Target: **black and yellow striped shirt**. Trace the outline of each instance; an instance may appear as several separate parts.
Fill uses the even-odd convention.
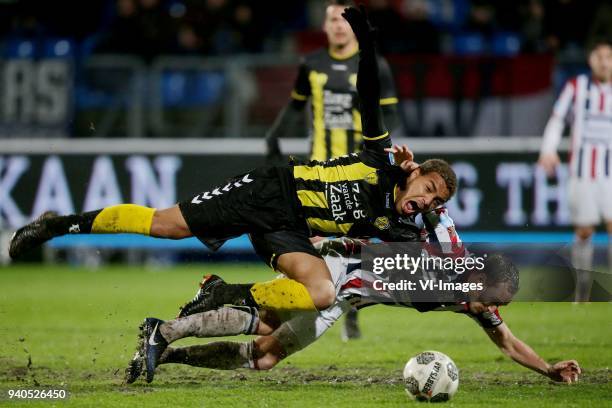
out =
[[[306,221],[312,236],[332,236],[377,237],[385,241],[409,241],[418,240],[419,229],[411,220],[399,215],[395,210],[394,203],[395,186],[407,177],[400,168],[391,163],[389,154],[383,150],[391,145],[389,135],[386,133],[381,136],[372,138],[364,137],[364,150],[359,153],[354,153],[324,162],[312,161],[305,164],[297,164],[292,167],[293,177],[297,199],[296,203]]]
[[[326,49],[322,49],[305,57],[301,63],[296,81],[291,96],[294,101],[305,101],[309,99],[311,104],[312,122],[311,135],[312,139],[310,160],[322,161],[360,151],[363,143],[361,118],[359,108],[359,100],[356,87],[359,58],[357,51],[353,54],[345,58],[340,58]],[[381,90],[380,102],[381,106],[397,104],[398,100],[395,93],[393,80],[389,66],[384,59],[379,57],[378,61]]]

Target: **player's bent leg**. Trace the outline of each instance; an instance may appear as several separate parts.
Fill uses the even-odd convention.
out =
[[[179,313],[179,317],[183,317],[217,308],[229,304],[233,305],[248,306],[271,310],[292,310],[313,311],[327,308],[335,299],[335,289],[325,262],[320,258],[304,253],[296,253],[282,254],[278,260],[277,268],[294,279],[275,279],[271,281],[251,284],[228,284],[221,278],[215,275],[206,275],[200,284],[200,288],[193,299],[184,305]]]
[[[190,315],[185,317],[167,321],[160,325],[159,330],[164,339],[169,343],[188,337],[195,337],[202,338],[228,336],[243,334],[259,334],[260,319],[257,309],[250,307],[223,307],[218,309]],[[266,324],[261,325],[266,328]]]
[[[575,226],[575,240],[572,246],[572,263],[576,272],[576,281],[575,302],[585,302],[589,300],[593,281],[592,272],[592,262],[594,250],[592,240],[592,236],[594,232],[594,226]]]
[[[317,310],[322,310],[327,308],[334,302],[336,295],[335,288],[328,267],[323,259],[309,254],[298,252],[293,252],[280,255],[277,264],[277,268],[287,276],[303,285],[308,292],[304,294],[296,284],[294,296],[298,299],[305,298],[308,296]]]
[[[190,348],[173,348],[168,345],[179,339],[192,336],[199,337],[207,337],[226,336],[244,334],[258,334],[263,336],[271,334],[282,323],[277,315],[270,311],[262,311],[260,315],[257,310],[232,307],[227,307],[216,310],[189,316],[184,318],[163,322],[159,325],[157,333],[152,340],[156,344],[158,357],[155,366],[170,363],[178,363],[210,368],[229,369],[245,367],[255,368],[253,353],[253,344],[249,343],[216,342],[209,345],[194,346]],[[154,372],[154,367],[150,370],[145,368],[147,362],[151,363],[155,359],[152,355],[153,347],[147,344],[151,337],[150,330],[145,333],[142,328],[146,325],[151,326],[148,322],[155,319],[146,319],[142,327],[137,350],[127,367],[125,371],[125,382],[129,384],[133,383],[144,373],[149,377],[149,372]]]
[[[176,348],[168,347],[160,359],[159,364],[166,364],[175,363],[214,369],[230,370],[240,368],[248,368],[262,370],[269,370],[284,358],[283,348],[279,341],[272,336],[262,336],[253,341],[245,342],[235,342],[223,341],[185,347]]]

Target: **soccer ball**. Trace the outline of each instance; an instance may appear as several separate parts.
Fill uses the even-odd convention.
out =
[[[459,372],[457,367],[453,361],[446,355],[440,352],[434,351],[425,351],[411,358],[405,366],[403,374],[406,392],[410,398],[420,401],[440,402],[449,400],[456,393],[459,383]]]

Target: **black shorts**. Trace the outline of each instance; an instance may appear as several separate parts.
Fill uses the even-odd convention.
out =
[[[224,184],[208,190],[178,204],[184,218],[192,234],[212,250],[217,250],[226,240],[245,234],[257,234],[266,237],[266,234],[284,231],[302,236],[308,241],[309,231],[304,219],[297,214],[291,194],[296,195],[290,189],[279,168],[273,167],[263,167],[228,180]],[[277,245],[271,245],[271,249],[276,249]],[[298,248],[306,246],[302,242]],[[301,252],[301,249],[288,252]],[[277,241],[270,238],[271,242]]]
[[[278,231],[266,233],[253,233],[248,235],[258,256],[273,269],[276,270],[279,256],[286,253],[297,252],[303,252],[321,258],[323,258],[314,247],[310,241],[308,234],[301,231]]]

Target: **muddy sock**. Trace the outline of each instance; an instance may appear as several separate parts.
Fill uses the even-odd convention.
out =
[[[199,345],[177,348],[168,347],[162,355],[160,359],[159,364],[175,363],[207,368],[228,370],[240,368],[254,368],[253,353],[254,344],[253,341],[237,343],[239,342],[222,341]]]
[[[223,308],[195,314],[181,318],[164,322],[160,327],[160,331],[163,337],[170,343],[182,338],[195,336],[196,337],[214,337],[235,335],[242,334],[255,334],[259,321],[258,313],[255,308],[247,307],[221,307]]]

